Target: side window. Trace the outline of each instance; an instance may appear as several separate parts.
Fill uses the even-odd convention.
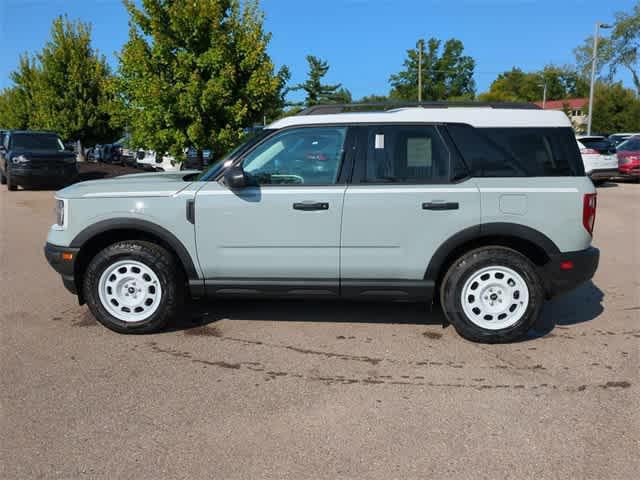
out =
[[[260,185],[291,184],[328,185],[333,184],[337,181],[344,152],[344,145],[347,127],[310,127],[287,130],[276,134],[248,154],[243,161],[243,169]]]
[[[396,126],[371,126],[366,129],[367,144],[364,174],[363,182],[435,183],[448,180],[450,167],[450,153],[436,128],[432,126],[424,126],[398,125]]]
[[[475,177],[520,177],[543,176],[570,176],[583,174],[582,162],[570,129],[558,128],[475,128],[468,125],[448,125],[448,131],[472,173]]]

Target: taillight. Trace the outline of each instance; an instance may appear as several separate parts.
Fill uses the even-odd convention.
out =
[[[593,235],[593,231],[595,222],[597,199],[597,194],[595,193],[584,194],[583,205],[583,225],[590,235]]]
[[[599,155],[599,152],[596,150],[588,148],[581,150],[581,154]]]

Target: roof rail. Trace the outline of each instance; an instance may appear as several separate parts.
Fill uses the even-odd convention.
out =
[[[367,103],[333,104],[314,105],[303,110],[297,114],[301,116],[343,113],[349,111],[357,111],[361,110],[370,111],[382,111],[401,108],[415,107],[428,108],[487,107],[497,109],[542,109],[537,105],[530,103],[504,102],[453,101],[408,102],[402,101],[392,102]]]

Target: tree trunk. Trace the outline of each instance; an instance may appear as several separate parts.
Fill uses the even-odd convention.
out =
[[[78,162],[85,162],[86,160],[85,152],[83,146],[82,142],[83,141],[79,140],[76,143],[77,153],[77,157],[76,157]]]

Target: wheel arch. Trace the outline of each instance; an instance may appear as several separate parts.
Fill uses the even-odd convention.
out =
[[[526,256],[537,266],[541,266],[547,263],[551,256],[561,252],[556,244],[544,234],[530,227],[511,223],[488,223],[465,229],[456,233],[444,242],[436,251],[430,261],[425,273],[425,279],[434,281],[437,290],[440,286],[444,276],[453,262],[463,254],[473,249],[492,245],[510,248]]]
[[[185,247],[173,233],[154,223],[145,220],[130,218],[121,218],[119,219],[109,219],[98,222],[86,228],[76,235],[69,246],[80,249],[74,265],[74,278],[79,297],[80,303],[85,303],[82,294],[82,284],[84,273],[91,259],[100,251],[109,245],[124,240],[142,240],[155,243],[166,249],[178,259],[187,280],[191,281],[200,279],[193,259]]]

